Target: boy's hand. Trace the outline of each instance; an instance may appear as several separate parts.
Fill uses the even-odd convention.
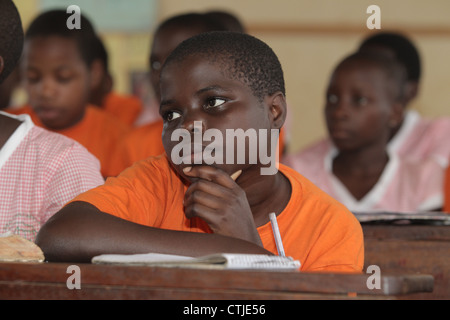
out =
[[[206,221],[214,233],[246,240],[262,246],[262,243],[256,228],[253,217],[245,192],[235,181],[238,177],[240,173],[238,172],[230,176],[222,170],[209,166],[195,166],[191,168],[185,168],[184,172],[186,176],[197,178],[189,187],[186,192],[184,200],[185,214],[188,218],[198,217]]]

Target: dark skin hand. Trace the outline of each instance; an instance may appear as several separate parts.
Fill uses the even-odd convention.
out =
[[[225,235],[246,240],[261,246],[263,246],[256,228],[251,209],[245,194],[244,190],[239,187],[231,177],[221,170],[208,166],[197,166],[192,168],[188,167],[183,171],[187,176],[198,178],[191,184],[186,192],[184,201],[185,211],[185,215],[189,218],[198,217],[206,221],[214,233]],[[239,176],[241,171],[238,171],[234,177]]]
[[[50,219],[41,229],[36,240],[37,245],[42,249],[48,261],[83,262],[89,262],[95,255],[110,253],[122,254],[133,253],[146,253],[151,252],[176,254],[188,256],[200,256],[219,252],[242,253],[252,253],[271,254],[261,247],[247,241],[215,234],[207,234],[165,230],[139,225],[99,211],[96,207],[84,202],[74,202],[64,208]]]

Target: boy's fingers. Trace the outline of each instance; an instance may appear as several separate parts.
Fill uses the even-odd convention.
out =
[[[215,182],[221,185],[229,188],[235,186],[231,182],[231,180],[234,181],[239,177],[242,172],[242,170],[237,171],[230,176],[222,170],[220,169],[209,166],[196,166],[192,167],[187,167],[182,170],[187,176],[192,177],[200,178],[209,181]]]

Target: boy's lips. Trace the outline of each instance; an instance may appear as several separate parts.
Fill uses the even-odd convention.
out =
[[[351,131],[345,128],[341,127],[333,127],[329,129],[329,133],[332,138],[337,139],[347,139],[351,137],[352,136]]]
[[[40,119],[47,120],[53,120],[59,117],[59,113],[60,114],[57,108],[45,107],[38,107],[34,109],[37,115],[38,115]]]
[[[190,147],[190,153],[182,156],[181,159],[181,163],[187,165],[204,165],[219,164],[215,162],[223,163],[223,156],[224,150],[221,150],[217,144],[214,149],[206,148],[208,147],[200,144],[191,144]]]

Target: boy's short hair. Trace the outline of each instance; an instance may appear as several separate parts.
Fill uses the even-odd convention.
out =
[[[270,47],[262,41],[252,36],[242,33],[224,31],[214,31],[200,34],[184,41],[170,54],[165,63],[165,66],[171,63],[180,61],[192,56],[198,56],[210,61],[224,65],[226,74],[229,78],[241,81],[251,89],[255,97],[262,101],[266,96],[271,95],[279,91],[285,95],[285,90],[284,77],[281,65],[276,55]]]
[[[418,50],[412,41],[407,37],[399,33],[389,32],[381,32],[367,38],[360,44],[359,51],[371,46],[378,46],[386,48],[390,50],[394,53],[396,59],[405,66],[407,73],[407,79],[413,81],[419,81],[421,76],[421,59]]]
[[[397,101],[402,101],[405,96],[405,84],[407,79],[407,75],[406,68],[402,65],[393,60],[388,57],[370,52],[356,52],[344,58],[338,65],[335,69],[336,70],[347,63],[357,61],[361,61],[375,66],[383,71],[386,75],[388,79],[392,80],[395,86],[390,85],[389,88],[392,91],[393,99]]]
[[[3,71],[0,75],[0,84],[5,80],[14,69],[22,53],[24,36],[21,19],[17,9],[13,2],[10,0],[0,0],[0,54],[4,61],[4,67]]]
[[[25,40],[29,40],[38,37],[44,37],[57,36],[72,39],[75,41],[80,53],[81,57],[88,67],[90,67],[96,58],[96,54],[92,48],[98,46],[97,36],[94,28],[90,21],[81,13],[80,18],[81,29],[69,29],[67,26],[67,19],[71,16],[65,10],[51,10],[43,13],[33,20],[25,34]]]

